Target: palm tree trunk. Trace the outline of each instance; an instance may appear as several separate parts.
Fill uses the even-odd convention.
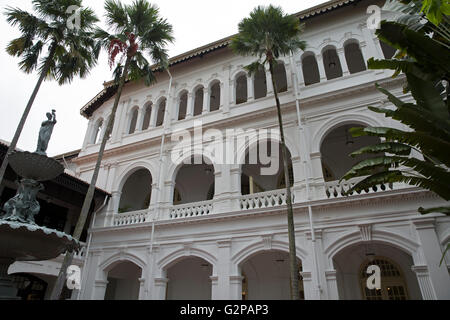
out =
[[[287,148],[286,148],[281,109],[276,82],[274,77],[273,60],[269,60],[269,64],[275,98],[276,102],[282,149],[284,171],[286,186],[287,216],[288,220],[289,255],[290,259],[291,298],[293,300],[299,300],[299,272],[296,253],[295,233],[293,212],[291,190],[289,173],[288,158]]]
[[[32,106],[42,83],[46,77],[50,68],[53,59],[47,59],[47,61],[43,68],[41,73],[30,98],[24,111],[13,138],[0,168],[0,186],[2,182],[8,165],[9,155],[15,151],[17,144],[29,114]],[[49,53],[49,57],[53,57],[57,46],[53,43],[51,46]]]
[[[112,131],[115,120],[117,110],[124,85],[127,77],[129,65],[131,61],[131,57],[127,56],[127,58],[119,84],[111,114],[105,133],[103,137],[92,179],[87,193],[84,202],[73,236],[73,238],[79,240],[83,231],[85,224],[94,195],[97,181],[103,156],[109,136]],[[58,300],[60,296],[67,277],[66,270],[71,265],[74,253],[71,253],[67,253],[62,264],[60,271],[51,296],[51,300]]]

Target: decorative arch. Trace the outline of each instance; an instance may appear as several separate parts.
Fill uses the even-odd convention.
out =
[[[271,137],[267,139],[258,139],[257,135],[254,136],[254,137],[238,150],[236,150],[237,158],[236,158],[238,162],[236,163],[240,164],[244,163],[247,151],[248,150],[254,147],[257,143],[269,140],[277,140],[272,137]],[[285,135],[285,143],[287,148],[291,155],[292,159],[300,157],[300,154],[295,143],[292,138],[288,135]],[[281,139],[277,141],[281,144]]]
[[[184,165],[184,162],[194,156],[197,157],[203,157],[207,159],[211,164],[214,168],[215,175],[219,172],[221,172],[220,169],[219,165],[213,162],[212,161],[208,156],[199,152],[194,151],[192,154],[186,155],[175,160],[174,162],[172,158],[172,160],[167,172],[167,177],[171,177],[170,180],[171,183],[175,183],[176,179],[176,177],[180,168]]]
[[[313,136],[313,142],[311,146],[312,148],[312,153],[319,152],[322,144],[328,134],[335,129],[341,126],[354,123],[359,124],[366,126],[380,126],[381,124],[374,117],[362,114],[358,114],[350,114],[337,116],[331,119],[326,122],[317,130]]]
[[[346,40],[343,44],[343,48],[345,57],[350,74],[361,72],[367,70],[366,61],[365,61],[361,46],[361,42],[354,38],[351,38]]]
[[[146,266],[146,262],[142,259],[136,255],[128,253],[120,252],[119,252],[105,260],[100,264],[99,269],[104,273],[105,279],[107,274],[111,269],[112,269],[119,263],[127,261],[132,263],[144,270]]]
[[[175,251],[166,256],[158,261],[157,266],[161,271],[165,271],[177,263],[181,261],[185,258],[193,257],[197,257],[203,259],[212,265],[214,270],[217,264],[217,258],[210,253],[205,250],[194,248],[189,248],[189,251],[183,248]]]
[[[100,137],[102,129],[105,125],[105,122],[102,116],[95,121],[95,126],[94,124],[93,130],[90,141],[92,144],[96,144]]]
[[[239,266],[254,256],[260,253],[267,251],[271,251],[276,250],[285,252],[289,253],[289,243],[284,241],[276,240],[271,240],[269,245],[262,239],[252,243],[239,251],[232,256],[231,261],[235,266]],[[298,245],[296,245],[296,257],[303,262],[307,260],[308,253]]]
[[[134,134],[137,128],[137,123],[139,115],[139,106],[135,105],[129,110],[128,117],[129,117],[128,124],[127,134]]]
[[[151,176],[154,177],[157,175],[153,174],[157,172],[157,171],[151,162],[143,161],[138,161],[140,162],[135,162],[131,164],[126,167],[117,175],[118,177],[115,182],[119,184],[115,184],[115,188],[112,190],[121,191],[125,183],[130,176],[137,171],[141,169],[145,169],[148,170]]]
[[[176,95],[177,99],[176,100],[176,107],[175,120],[183,120],[186,118],[187,114],[187,109],[189,101],[189,91],[185,88],[182,89],[178,91]],[[184,95],[186,95],[186,101],[181,106],[181,100]]]
[[[208,100],[209,110],[210,112],[214,111],[219,110],[221,105],[224,101],[221,101],[222,89],[222,82],[218,79],[214,79],[208,83],[208,96],[209,102]]]
[[[383,230],[374,230],[372,236],[372,243],[386,244],[394,247],[412,256],[414,261],[418,261],[418,252],[419,244],[401,235]],[[333,258],[348,247],[353,245],[366,243],[361,239],[361,234],[359,230],[355,230],[347,233],[337,239],[325,248],[324,253],[330,266],[333,266]]]

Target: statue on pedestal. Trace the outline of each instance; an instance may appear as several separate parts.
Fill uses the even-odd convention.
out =
[[[38,143],[36,152],[37,154],[46,155],[46,149],[47,151],[49,141],[53,131],[53,129],[56,123],[57,123],[56,118],[55,110],[52,110],[52,113],[47,113],[46,115],[48,119],[42,123],[41,128],[39,134]]]

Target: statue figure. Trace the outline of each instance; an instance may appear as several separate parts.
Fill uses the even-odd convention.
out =
[[[5,212],[4,216],[1,217],[1,220],[16,221],[24,223],[35,224],[35,216],[39,213],[40,209],[39,203],[36,198],[38,192],[44,189],[43,185],[35,180],[27,179],[23,179],[20,184],[17,193],[15,197],[6,202],[3,208]]]
[[[54,125],[57,123],[56,118],[55,110],[52,110],[52,113],[47,113],[46,115],[48,119],[42,123],[41,128],[39,134],[38,143],[36,153],[39,154],[46,156],[46,149],[47,151],[49,141],[53,131]]]

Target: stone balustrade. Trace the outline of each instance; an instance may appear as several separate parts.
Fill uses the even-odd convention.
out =
[[[248,195],[243,196],[240,200],[240,205],[241,209],[245,211],[247,210],[267,208],[286,205],[287,203],[286,189],[276,190],[267,192]],[[294,203],[295,198],[292,192],[292,203]]]
[[[148,209],[144,210],[136,211],[133,212],[121,213],[115,215],[113,221],[113,226],[122,226],[138,224],[149,222],[150,215],[148,211]]]

